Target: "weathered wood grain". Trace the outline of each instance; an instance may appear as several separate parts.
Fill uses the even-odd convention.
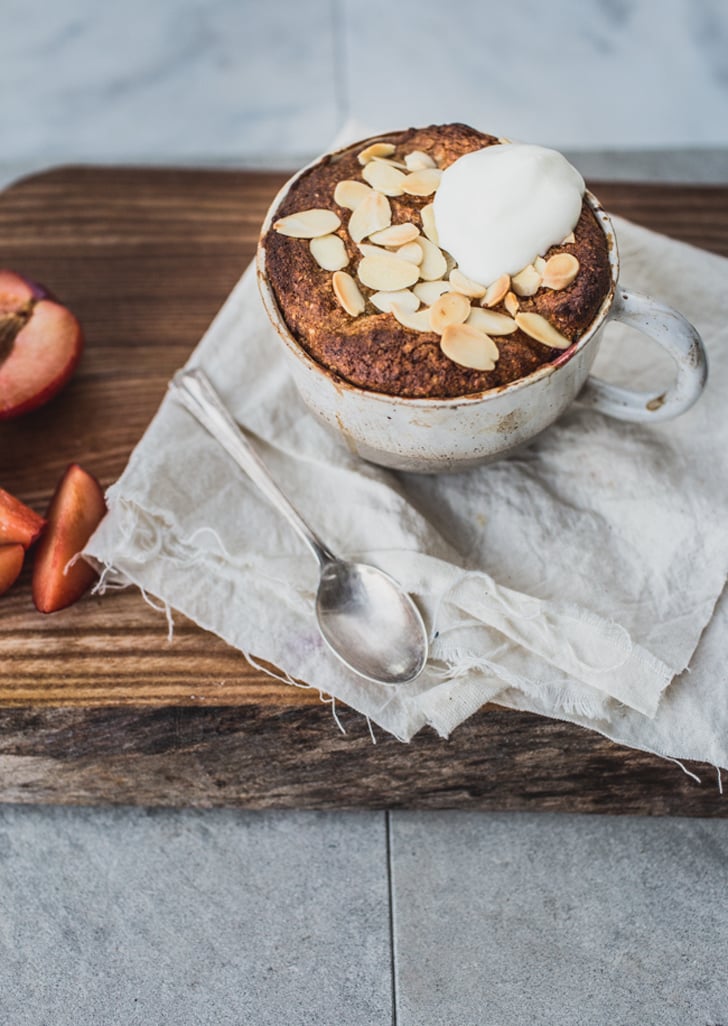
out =
[[[620,749],[597,735],[564,723],[493,708],[478,713],[445,742],[426,730],[407,747],[378,731],[375,746],[360,716],[339,709],[346,734],[336,728],[327,707],[286,708],[265,705],[240,708],[188,708],[24,709],[6,710],[0,719],[0,797],[13,802],[89,803],[300,808],[448,808],[636,814],[726,815],[713,769],[706,770],[700,786],[673,765],[642,753]]]
[[[178,616],[174,644],[167,644],[165,620],[133,593],[110,594],[45,618],[32,609],[27,569],[18,586],[0,600],[0,800],[32,801],[323,807],[387,806],[572,809],[582,811],[726,814],[710,771],[702,788],[668,763],[618,747],[577,727],[501,710],[484,710],[443,742],[426,731],[408,747],[383,737],[375,747],[359,717],[344,714],[350,732],[341,736],[315,691],[290,688],[251,668],[237,652]],[[66,463],[77,459],[108,485],[118,476],[158,405],[172,372],[182,364],[253,254],[264,210],[285,176],[265,173],[129,169],[63,168],[25,180],[0,195],[1,263],[46,283],[77,312],[89,339],[80,370],[69,387],[47,407],[16,422],[0,423],[0,484],[42,511]],[[608,208],[652,228],[728,255],[728,188],[593,185]]]

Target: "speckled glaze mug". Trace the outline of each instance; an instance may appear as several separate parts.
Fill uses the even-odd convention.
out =
[[[707,378],[707,358],[698,332],[681,314],[666,305],[619,286],[619,258],[612,222],[592,193],[584,194],[607,238],[611,272],[610,289],[591,325],[579,340],[553,360],[520,379],[486,391],[455,398],[406,398],[365,390],[337,378],[310,357],[289,332],[267,278],[264,240],[273,216],[294,181],[314,165],[309,165],[287,182],[273,202],[263,225],[257,258],[258,278],[264,306],[283,344],[290,369],[303,401],[319,419],[336,431],[352,452],[373,463],[401,470],[430,473],[462,470],[498,458],[528,441],[552,424],[576,398],[592,408],[621,420],[650,423],[672,419],[687,410],[700,396]],[[676,367],[675,381],[667,391],[646,393],[625,389],[589,376],[606,325],[611,319],[628,324],[656,341],[672,358]]]

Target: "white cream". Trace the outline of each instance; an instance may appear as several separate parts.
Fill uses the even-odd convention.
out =
[[[440,246],[451,254],[464,274],[480,284],[489,285],[504,273],[515,274],[552,246],[562,241],[573,229],[579,218],[585,186],[580,173],[557,151],[534,145],[511,143],[491,146],[466,154],[444,170],[434,201],[434,215]]]

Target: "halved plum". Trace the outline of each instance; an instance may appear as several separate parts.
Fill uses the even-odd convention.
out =
[[[44,287],[11,271],[0,269],[0,420],[14,417],[32,410],[51,399],[66,383],[77,366],[83,347],[83,334],[78,320],[68,309],[54,299]]]

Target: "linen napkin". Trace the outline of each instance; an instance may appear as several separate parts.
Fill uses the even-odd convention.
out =
[[[432,635],[431,657],[424,673],[411,684],[394,688],[369,684],[345,669],[325,648],[314,621],[317,567],[295,534],[183,408],[168,395],[108,497],[109,512],[85,551],[122,584],[134,584],[248,654],[279,666],[283,679],[302,681],[354,708],[404,741],[428,723],[444,737],[487,701],[578,722],[621,742],[665,755],[728,765],[728,689],[719,662],[728,637],[728,596],[712,618],[728,572],[728,419],[723,396],[728,388],[728,337],[724,313],[728,261],[616,219],[623,283],[674,305],[698,326],[708,347],[712,375],[704,395],[693,409],[672,423],[651,426],[620,423],[575,404],[554,426],[515,455],[465,473],[439,476],[395,473],[360,461],[308,413],[288,376],[279,344],[262,308],[252,267],[240,280],[188,362],[203,367],[291,500],[335,552],[379,564],[415,595]],[[647,390],[669,380],[669,362],[652,343],[618,325],[608,327],[595,371]],[[707,624],[711,624],[689,672],[685,672]]]

